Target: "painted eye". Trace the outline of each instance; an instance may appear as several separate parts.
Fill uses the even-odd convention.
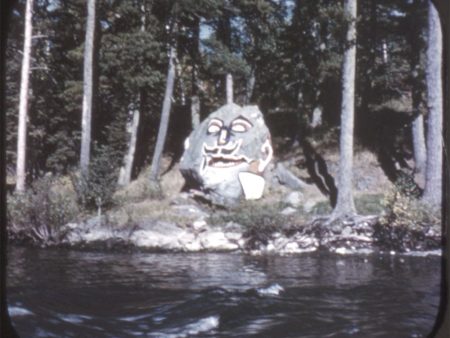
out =
[[[240,132],[240,133],[248,131],[252,126],[249,122],[243,119],[238,119],[234,121],[233,122],[231,128],[233,132]]]
[[[214,134],[219,132],[221,128],[221,124],[218,123],[214,121],[212,121],[208,127],[207,132],[210,134]]]

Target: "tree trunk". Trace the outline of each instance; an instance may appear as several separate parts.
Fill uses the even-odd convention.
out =
[[[82,122],[80,164],[81,174],[85,176],[88,175],[88,171],[90,159],[91,135],[92,103],[93,79],[93,63],[94,43],[95,21],[95,0],[87,0],[87,6],[88,12],[87,16],[85,41],[84,58],[83,90]]]
[[[255,80],[256,82],[255,75],[255,71],[256,70],[252,69],[249,78],[247,79],[246,88],[245,104],[250,104],[252,98],[255,85]]]
[[[195,129],[200,123],[200,100],[198,95],[193,95],[191,98],[191,115],[192,129]]]
[[[415,164],[415,172],[418,174],[424,174],[426,165],[426,150],[424,128],[424,119],[422,114],[418,114],[413,122],[412,127],[413,145]]]
[[[192,79],[191,96],[191,104],[190,108],[191,112],[191,121],[192,129],[195,129],[200,123],[200,106],[199,87],[200,87],[198,75],[198,66],[200,62],[200,19],[196,18],[193,25],[193,45],[192,56],[193,62],[191,74]]]
[[[139,109],[132,109],[130,110],[132,117],[132,121],[129,127],[130,140],[129,141],[127,154],[125,156],[124,160],[124,164],[120,170],[118,184],[120,186],[124,186],[129,184],[131,180],[132,170],[133,166],[136,147],[138,130],[140,117],[140,113]]]
[[[22,65],[21,74],[20,97],[19,106],[18,137],[17,145],[16,182],[16,192],[22,192],[25,190],[26,172],[26,146],[27,130],[29,87],[30,61],[32,33],[32,18],[33,0],[27,0],[26,4],[25,19],[24,44]]]
[[[354,215],[356,211],[354,204],[352,189],[353,147],[354,117],[355,93],[356,38],[356,17],[357,7],[356,0],[345,0],[344,5],[344,9],[351,21],[348,28],[347,35],[347,42],[349,45],[344,54],[342,70],[342,101],[340,141],[340,156],[338,180],[338,192],[337,203],[332,214],[332,218],[336,219]]]
[[[140,90],[138,97],[136,107],[133,103],[130,105],[129,116],[133,116],[132,117],[131,125],[127,126],[127,131],[129,132],[130,136],[128,144],[128,150],[124,157],[123,165],[120,169],[118,183],[119,186],[123,186],[128,185],[131,181],[132,172],[134,161],[136,148],[137,138],[139,127],[140,115],[140,111],[143,105],[142,95],[142,90]],[[145,4],[146,3],[142,2],[140,7],[141,13],[141,26],[140,30],[143,34],[146,30],[146,9]]]
[[[227,74],[226,75],[226,103],[228,104],[233,103],[233,78],[231,74],[229,73]]]
[[[429,114],[428,121],[427,146],[427,160],[425,186],[423,200],[432,207],[440,207],[442,202],[442,188],[443,140],[442,128],[443,122],[443,104],[442,81],[441,69],[442,65],[442,34],[440,21],[438,13],[431,1],[429,1],[429,25],[427,55],[426,75],[427,89],[427,98]]]
[[[416,117],[412,125],[413,148],[415,164],[415,173],[418,174],[418,178],[422,187],[424,178],[426,166],[426,150],[424,126],[424,117],[420,110],[421,103],[422,91],[419,78],[421,51],[423,47],[423,42],[420,37],[422,27],[416,23],[417,16],[421,14],[420,0],[411,1],[408,24],[408,38],[410,49],[410,74],[412,93],[412,111]]]
[[[174,46],[171,46],[169,56],[169,63],[166,86],[163,104],[159,129],[155,149],[152,160],[151,166],[150,179],[152,182],[156,182],[158,179],[161,159],[163,151],[167,133],[169,122],[170,113],[173,90],[175,78],[175,64],[176,50]]]

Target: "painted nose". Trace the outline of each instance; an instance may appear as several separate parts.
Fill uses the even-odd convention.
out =
[[[218,142],[219,145],[223,145],[227,143],[228,143],[230,135],[229,136],[229,132],[226,128],[222,128],[220,131],[219,135]]]

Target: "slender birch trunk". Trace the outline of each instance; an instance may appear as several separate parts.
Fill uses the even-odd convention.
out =
[[[140,113],[139,109],[131,109],[130,111],[132,118],[130,125],[128,130],[130,135],[130,138],[128,146],[128,150],[125,156],[124,161],[124,165],[120,169],[118,184],[120,186],[124,186],[130,184],[133,166],[136,147],[138,130],[140,117]]]
[[[193,63],[191,75],[192,75],[191,101],[191,107],[190,105],[191,115],[191,121],[192,129],[195,129],[200,123],[200,106],[199,87],[200,87],[198,75],[198,67],[200,56],[200,20],[197,18],[195,22],[193,32],[194,36],[193,59]]]
[[[228,104],[233,103],[233,76],[229,73],[227,74],[226,75],[226,103]]]
[[[248,104],[251,102],[251,98],[252,98],[255,85],[256,78],[255,77],[255,71],[256,70],[252,69],[249,78],[247,79],[246,88],[246,95],[245,100],[247,105]]]
[[[425,186],[423,200],[432,207],[440,207],[442,202],[442,176],[443,154],[443,114],[442,59],[442,34],[440,20],[438,13],[432,2],[429,0],[429,9],[428,24],[429,22],[426,74],[428,111],[429,109],[427,141],[427,160]]]
[[[131,104],[129,112],[132,117],[132,122],[127,130],[130,135],[128,146],[128,150],[124,157],[123,165],[120,169],[118,183],[119,186],[123,186],[128,185],[131,181],[132,171],[134,162],[140,118],[140,110],[142,110],[143,103],[142,102],[142,90],[140,90],[137,101],[137,106],[135,107]],[[146,12],[145,3],[141,3],[141,28],[140,30],[143,34],[146,30]]]
[[[84,177],[88,175],[88,171],[90,159],[91,135],[92,105],[93,77],[93,62],[94,44],[95,22],[95,0],[87,0],[87,6],[88,12],[87,16],[85,41],[84,60],[83,89],[82,118],[81,150],[80,157],[80,165],[81,173]]]
[[[191,98],[191,117],[192,129],[195,129],[200,123],[200,99],[198,95],[193,95]]]
[[[422,114],[418,114],[414,121],[412,125],[413,147],[415,163],[415,172],[418,174],[424,174],[426,166],[426,149],[425,140],[424,123],[424,119]]]
[[[161,160],[168,129],[171,105],[173,90],[175,79],[175,68],[176,48],[172,45],[170,48],[169,59],[169,63],[166,86],[163,104],[159,129],[156,143],[151,165],[150,177],[150,181],[155,182],[158,180],[160,165]]]
[[[17,147],[16,180],[16,192],[22,192],[25,190],[26,172],[26,149],[27,127],[28,112],[29,90],[30,61],[32,33],[32,20],[33,0],[27,0],[26,4],[25,17],[24,45],[23,52],[23,56],[21,74],[20,97],[19,106],[18,135]]]
[[[356,21],[357,5],[356,0],[345,0],[344,5],[344,9],[351,21],[348,28],[347,35],[347,41],[350,45],[347,49],[344,54],[342,70],[342,103],[340,141],[340,156],[338,180],[338,190],[337,203],[332,214],[332,218],[341,218],[354,215],[356,211],[353,198],[352,186],[353,166],[353,143],[354,121],[355,89],[356,42]]]

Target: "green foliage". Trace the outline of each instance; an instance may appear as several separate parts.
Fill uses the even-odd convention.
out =
[[[33,185],[25,192],[21,194],[15,193],[7,196],[7,214],[8,226],[7,228],[10,238],[33,242],[46,245],[59,240],[63,235],[60,230],[60,227],[75,219],[79,213],[77,205],[73,195],[65,188],[60,178],[51,175],[47,175],[34,181]]]
[[[280,213],[282,209],[282,205],[270,204],[270,205],[249,201],[245,201],[238,206],[229,210],[218,210],[210,215],[210,222],[213,224],[225,224],[231,222],[239,224],[245,227],[245,236],[250,238],[255,241],[259,241],[266,243],[267,241],[274,232],[288,230],[289,228],[299,224],[300,219],[297,219],[293,216],[285,216]]]
[[[113,196],[117,186],[118,170],[118,160],[111,148],[100,146],[94,150],[89,167],[89,173],[87,177],[82,175],[78,172],[71,175],[72,183],[76,191],[78,202],[82,208],[89,210],[98,209],[111,206],[113,201]]]
[[[426,229],[430,227],[436,227],[438,228],[441,222],[440,217],[435,210],[431,210],[427,205],[423,203],[418,199],[420,192],[411,177],[405,174],[402,174],[397,181],[395,188],[387,194],[383,202],[385,210],[380,221],[381,224],[392,227],[407,227],[414,230]]]

